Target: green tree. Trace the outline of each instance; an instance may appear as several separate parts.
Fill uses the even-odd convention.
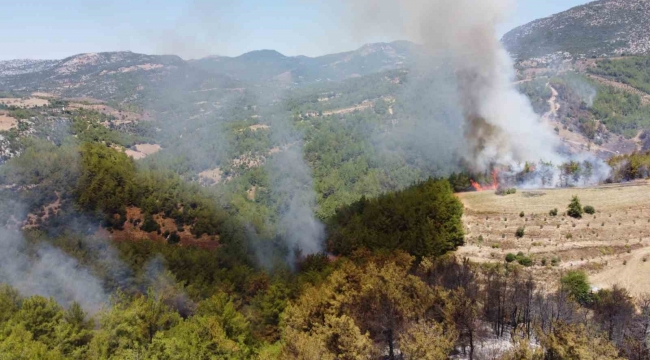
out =
[[[590,305],[593,300],[591,293],[591,287],[588,280],[587,275],[582,271],[570,271],[561,278],[561,284],[563,288],[567,291],[574,300],[583,305]]]
[[[578,196],[573,196],[573,197],[568,207],[567,213],[570,217],[577,218],[582,218],[583,210],[579,200]]]

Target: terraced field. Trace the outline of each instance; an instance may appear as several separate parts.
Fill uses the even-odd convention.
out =
[[[588,272],[594,287],[609,287],[616,284],[624,286],[634,295],[650,291],[650,280],[646,279],[650,271],[650,237],[650,184],[646,181],[609,185],[590,188],[550,189],[529,191],[521,190],[514,195],[498,196],[491,191],[458,194],[465,207],[464,221],[467,237],[466,245],[457,252],[477,262],[503,262],[508,253],[516,254],[520,252],[534,260],[532,270],[536,277],[542,279],[557,278],[558,273],[572,269],[582,269]],[[582,205],[592,205],[597,209],[594,215],[585,214],[582,219],[574,219],[564,214],[573,195],[580,197]],[[518,228],[525,228],[523,237],[519,238],[515,235]],[[548,213],[556,208],[560,211],[556,217]]]

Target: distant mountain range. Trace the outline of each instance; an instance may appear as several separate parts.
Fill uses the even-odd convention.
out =
[[[520,60],[547,56],[564,52],[566,56],[574,58],[650,54],[650,0],[598,0],[546,18],[540,19],[514,29],[503,36],[502,41],[509,52],[516,58]]]
[[[407,66],[417,45],[404,41],[366,45],[354,51],[311,58],[304,56],[287,57],[274,50],[253,51],[237,57],[212,56],[197,60],[186,61],[177,56],[146,55],[129,52],[113,52],[80,54],[61,60],[13,60],[0,62],[0,90],[19,92],[42,91],[65,97],[86,97],[118,101],[135,100],[148,90],[165,86],[176,89],[195,90],[218,88],[236,88],[262,84],[293,86],[324,81],[337,81]]]
[[[61,60],[22,60],[0,61],[0,91],[26,92],[41,91],[64,97],[87,97],[120,102],[138,102],[162,88],[172,91],[202,91],[206,89],[239,89],[261,85],[293,87],[320,82],[336,81],[363,76],[383,71],[407,67],[413,62],[419,46],[406,40],[397,42],[368,44],[354,51],[316,57],[296,56],[290,57],[273,50],[254,51],[235,57],[212,56],[201,59],[186,61],[176,56],[147,55],[128,52],[115,52],[80,54]],[[547,58],[561,59],[650,53],[650,0],[599,0],[519,27],[507,33],[501,40],[512,56],[520,60]]]

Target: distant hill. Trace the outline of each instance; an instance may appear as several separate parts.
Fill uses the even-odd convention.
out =
[[[59,62],[56,60],[41,60],[19,59],[16,60],[12,60],[0,61],[0,77],[5,76],[19,75],[41,71],[45,70]]]
[[[236,81],[227,76],[207,72],[193,66],[176,56],[147,55],[128,52],[83,53],[57,61],[11,61],[0,63],[0,89],[23,93],[38,91],[50,93],[63,97],[91,98],[122,103],[137,103],[150,100],[152,94],[163,88],[169,91],[185,91],[215,88],[228,88],[238,86]]]
[[[548,57],[554,54],[565,53],[560,55],[571,58],[650,54],[650,0],[598,0],[546,18],[540,19],[514,29],[506,34],[502,40],[507,50],[515,57],[520,60]]]
[[[378,43],[366,45],[354,51],[328,55],[313,58],[304,56],[287,57],[273,50],[263,50],[250,52],[237,57],[209,57],[191,62],[196,66],[207,71],[226,74],[242,81],[256,83],[271,81],[290,82],[299,84],[320,81],[336,81],[404,67],[412,60],[416,45],[406,41],[398,41],[390,43]]]

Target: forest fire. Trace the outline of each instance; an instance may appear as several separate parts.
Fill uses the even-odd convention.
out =
[[[477,182],[473,180],[469,180],[472,186],[475,190],[481,192],[479,191],[497,190],[499,184],[498,181],[498,171],[499,170],[495,169],[492,172],[492,183],[487,185],[482,185]]]

